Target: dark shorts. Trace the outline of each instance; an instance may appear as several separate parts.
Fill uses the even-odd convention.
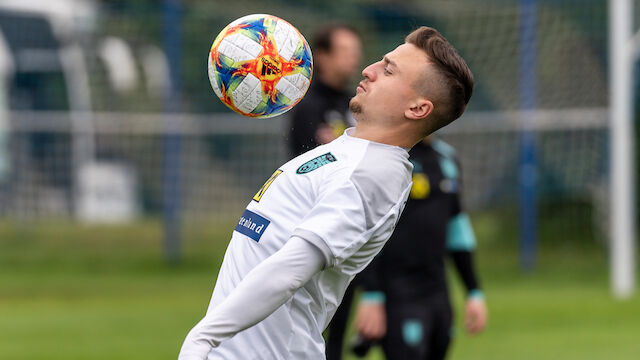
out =
[[[402,301],[393,301],[387,302],[387,334],[382,344],[387,360],[439,360],[445,358],[451,337],[452,319],[452,312],[447,295],[426,300],[406,302]]]

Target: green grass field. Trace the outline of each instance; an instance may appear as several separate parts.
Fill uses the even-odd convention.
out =
[[[0,359],[175,359],[182,341],[188,330],[204,314],[232,225],[211,228],[192,224],[186,226],[183,262],[177,266],[163,263],[161,225],[153,220],[126,226],[79,226],[66,223],[0,223]],[[637,359],[640,352],[640,304],[638,297],[622,302],[612,299],[609,293],[607,257],[603,246],[573,240],[541,242],[536,272],[525,274],[519,271],[513,225],[507,225],[491,216],[474,216],[474,222],[479,238],[478,264],[481,272],[490,310],[490,322],[486,333],[473,338],[459,332],[451,353],[450,359],[489,359],[493,360],[534,359],[582,360],[587,359]],[[459,286],[454,291],[459,314],[461,299]],[[367,359],[382,359],[378,350]]]

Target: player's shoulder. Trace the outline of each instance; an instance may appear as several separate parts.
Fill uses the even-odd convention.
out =
[[[408,151],[399,147],[372,142],[371,142],[366,146],[358,165],[358,169],[361,170],[385,172],[390,171],[398,171],[402,172],[407,170],[407,166],[412,166],[408,159],[409,159],[409,155]]]
[[[318,147],[298,157],[294,162],[297,174],[307,174],[317,176],[332,176],[332,183],[340,179],[358,182],[375,181],[386,183],[398,183],[403,185],[409,181],[413,165],[408,160],[408,152],[401,148],[372,142],[344,135],[332,142]],[[320,172],[315,170],[321,168]]]
[[[345,173],[349,171],[349,159],[339,147],[333,146],[331,142],[330,144],[321,145],[295,157],[282,166],[282,170],[291,176],[302,179],[313,179],[314,182],[329,176],[335,176],[349,177]]]
[[[408,160],[409,156],[407,151],[401,148],[370,142],[361,157],[355,165],[350,178],[352,182],[359,184],[365,184],[369,187],[377,188],[382,187],[399,189],[401,191],[410,183],[413,164]]]

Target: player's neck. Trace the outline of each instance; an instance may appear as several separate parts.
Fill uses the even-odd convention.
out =
[[[417,142],[413,137],[406,135],[407,131],[406,127],[398,126],[391,127],[377,124],[369,124],[362,122],[357,122],[354,130],[350,135],[354,137],[361,138],[370,141],[409,149],[414,146]]]

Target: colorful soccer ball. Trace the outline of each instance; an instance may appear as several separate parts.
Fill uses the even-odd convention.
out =
[[[287,22],[275,16],[262,14],[252,14],[236,20],[223,29],[213,42],[208,59],[208,71],[210,82],[216,94],[225,105],[237,112],[248,117],[267,118],[282,114],[290,109],[302,99],[308,89],[312,75],[313,63],[310,47],[297,29]]]

